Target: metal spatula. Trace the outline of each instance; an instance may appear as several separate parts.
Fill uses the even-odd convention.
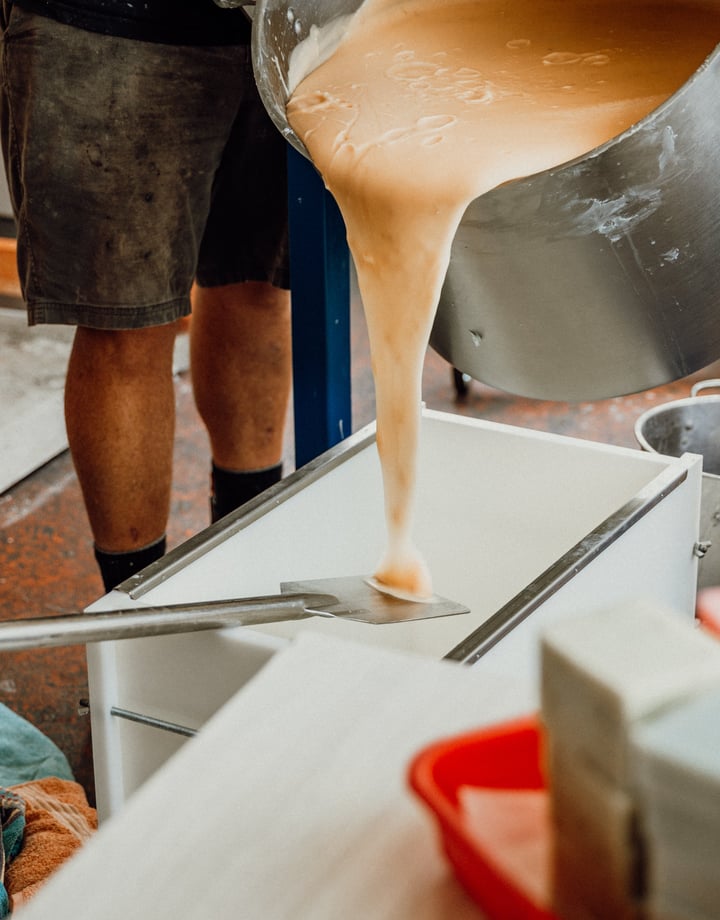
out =
[[[399,600],[376,591],[359,576],[281,584],[282,594],[246,598],[140,607],[107,611],[15,620],[0,623],[0,651],[72,645],[101,641],[164,635],[238,626],[255,626],[316,616],[349,619],[371,624],[389,624],[469,612],[467,607],[439,597],[420,603]]]

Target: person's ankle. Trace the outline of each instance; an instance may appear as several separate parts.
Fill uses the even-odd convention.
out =
[[[213,523],[233,511],[282,479],[282,461],[276,465],[256,470],[235,471],[222,468],[212,462],[211,477],[211,519]]]
[[[111,552],[102,550],[95,544],[94,549],[95,557],[99,567],[103,582],[106,591],[110,591],[125,580],[159,559],[165,554],[167,541],[165,534],[157,540],[145,546],[134,550],[123,552]]]

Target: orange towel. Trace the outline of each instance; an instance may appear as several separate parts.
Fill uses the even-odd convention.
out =
[[[84,790],[78,783],[53,777],[12,786],[12,790],[26,802],[26,823],[23,847],[8,868],[6,875],[6,886],[14,909],[33,895],[48,877],[88,839],[98,827],[96,810],[88,805]]]

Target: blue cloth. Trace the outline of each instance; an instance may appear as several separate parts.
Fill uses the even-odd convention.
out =
[[[25,826],[25,803],[18,795],[9,790],[0,788],[0,919],[8,916],[10,912],[10,901],[5,885],[5,872],[6,868],[22,848]]]
[[[30,723],[0,702],[0,786],[5,787],[52,776],[68,780],[75,780],[65,755],[52,741]]]

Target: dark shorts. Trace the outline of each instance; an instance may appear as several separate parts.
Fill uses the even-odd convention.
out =
[[[2,138],[8,181],[18,228],[18,266],[30,323],[62,323],[104,328],[135,328],[166,323],[190,312],[189,293],[194,278],[204,287],[247,281],[265,281],[288,288],[286,144],[264,110],[254,85],[249,48],[172,46],[112,37],[72,28],[12,7],[2,42]]]

